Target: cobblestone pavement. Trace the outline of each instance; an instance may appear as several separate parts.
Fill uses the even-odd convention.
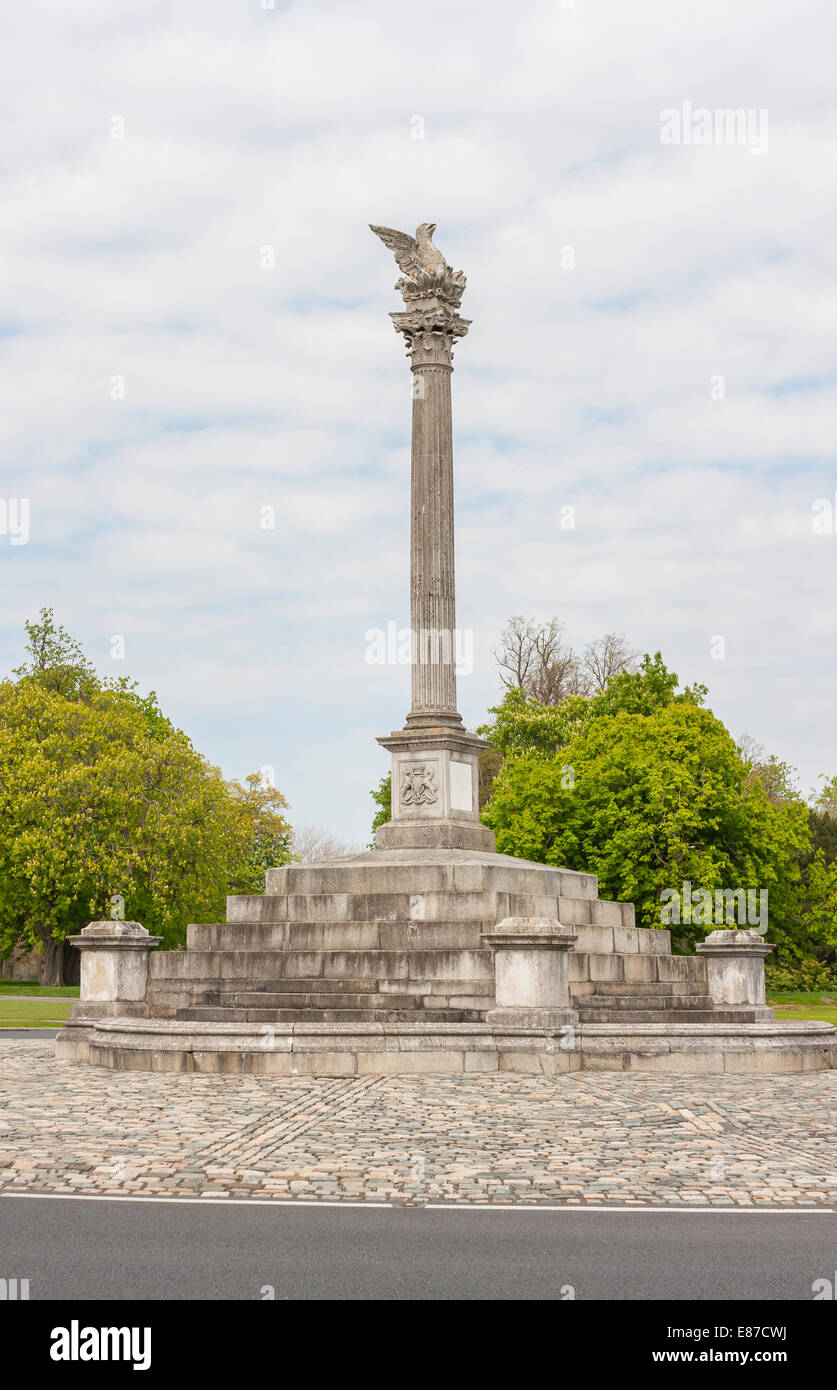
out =
[[[602,1073],[551,1077],[495,1075],[334,1079],[198,1076],[114,1072],[77,1063],[55,1064],[52,1043],[0,1038],[0,1191],[176,1196],[190,1195],[402,1202],[549,1203],[580,1205],[837,1205],[837,1072],[782,1076],[696,1078]]]

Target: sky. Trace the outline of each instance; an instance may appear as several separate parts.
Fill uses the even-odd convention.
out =
[[[119,0],[36,0],[3,13],[0,52],[3,284],[0,323],[0,674],[21,663],[24,621],[49,606],[104,674],[133,677],[228,777],[272,767],[295,822],[321,825],[351,843],[367,841],[373,808],[369,793],[388,767],[374,737],[401,726],[409,705],[409,667],[368,663],[370,630],[408,624],[410,368],[387,313],[400,308],[394,261],[367,224],[407,229],[435,220],[437,246],[469,279],[461,311],[474,325],[456,351],[453,375],[458,625],[474,633],[473,672],[459,680],[459,707],[469,728],[484,722],[501,689],[492,652],[509,616],[560,617],[575,647],[613,630],[709,688],[708,703],[736,737],[746,732],[798,769],[803,792],[837,770],[834,730],[837,532],[834,56],[837,16],[832,2],[555,0],[402,3],[398,0]]]

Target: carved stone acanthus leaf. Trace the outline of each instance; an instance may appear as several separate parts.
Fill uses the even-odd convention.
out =
[[[411,309],[403,312],[392,312],[391,316],[396,330],[404,336],[407,354],[411,356],[414,367],[418,365],[451,365],[455,341],[467,334],[471,321],[465,319],[437,298],[417,301]]]
[[[401,293],[406,305],[426,297],[437,297],[455,308],[459,307],[467,282],[465,274],[460,271],[454,271],[447,265],[441,271],[430,268],[424,268],[400,279],[394,287]]]

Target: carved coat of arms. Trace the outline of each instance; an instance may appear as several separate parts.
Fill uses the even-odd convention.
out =
[[[404,767],[402,771],[400,797],[402,805],[434,804],[438,798],[438,789],[435,769],[432,765],[417,764]]]

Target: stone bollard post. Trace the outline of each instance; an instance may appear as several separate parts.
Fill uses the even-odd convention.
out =
[[[578,935],[566,928],[557,919],[510,917],[499,922],[492,931],[483,933],[483,941],[495,951],[495,1007],[486,1014],[489,1025],[545,1029],[562,1027],[577,1023],[577,1011],[570,1007],[568,956]]]
[[[68,1023],[58,1036],[55,1055],[61,1060],[87,1060],[89,1032],[97,1019],[122,1016],[147,1017],[146,996],[149,954],[161,941],[162,937],[152,937],[139,922],[115,920],[94,921],[69,941],[81,951],[81,989],[79,1002],[73,1005]]]
[[[715,1006],[728,1009],[739,1007],[757,1010],[759,1018],[769,1020],[774,1018],[774,1011],[766,1006],[765,983],[765,960],[775,946],[765,942],[757,931],[744,929],[720,929],[712,932],[696,948],[697,953],[705,957],[707,962],[708,990]]]

